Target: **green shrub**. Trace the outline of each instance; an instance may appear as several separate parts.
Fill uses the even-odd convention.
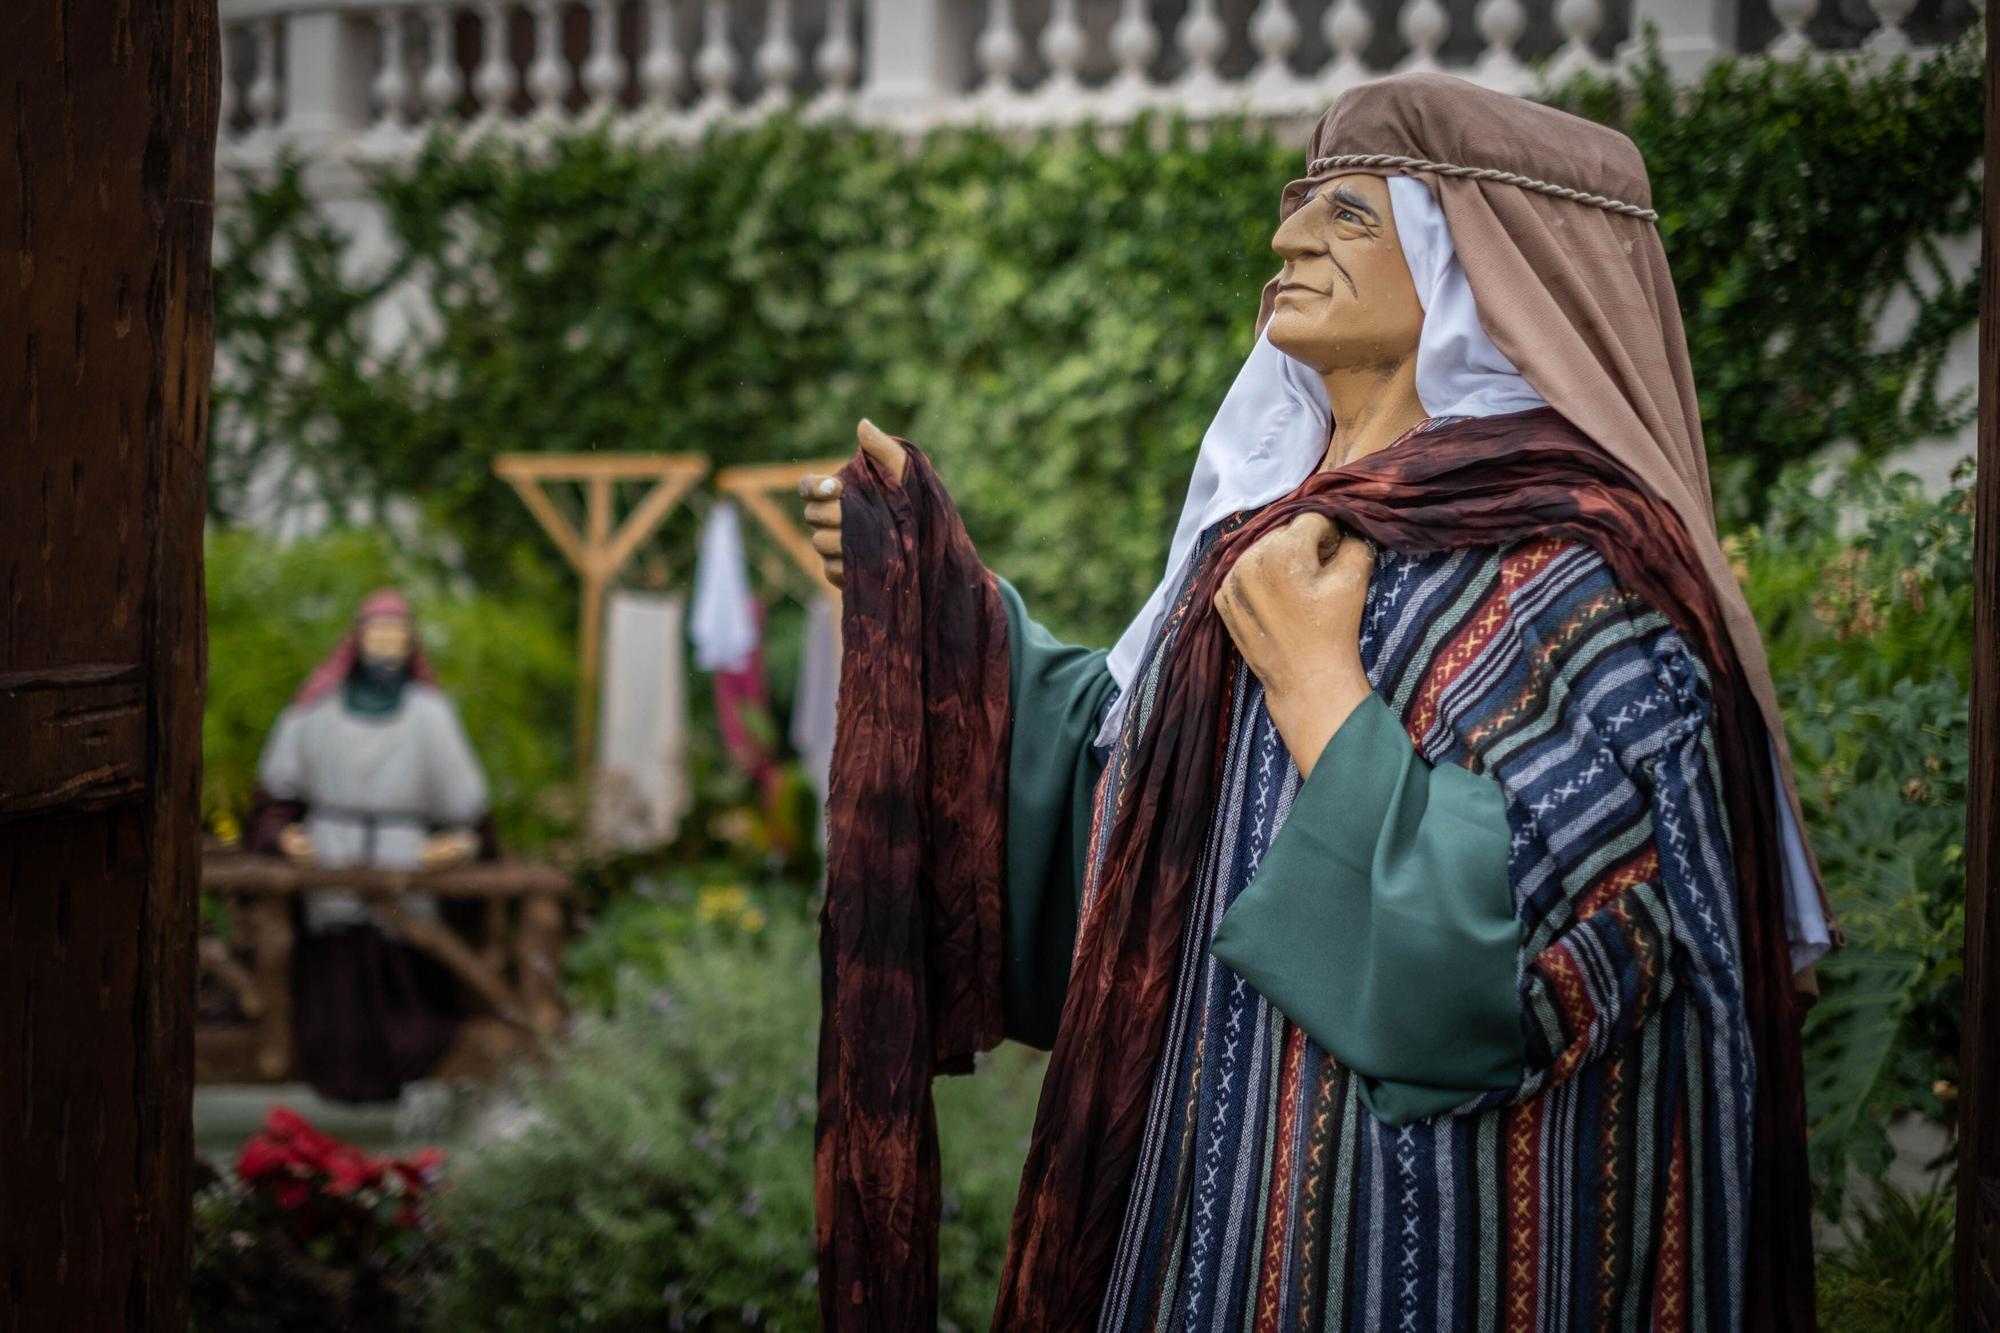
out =
[[[1890,1165],[1887,1125],[1906,1111],[1945,1118],[1954,1104],[1938,1094],[1955,1081],[1960,1033],[1972,604],[1970,496],[1962,489],[1928,501],[1908,477],[1887,479],[1865,470],[1837,479],[1830,495],[1815,495],[1803,473],[1779,484],[1769,521],[1738,539],[1747,592],[1764,628],[1793,747],[1810,834],[1849,944],[1822,962],[1823,997],[1808,1016],[1806,1061],[1812,1163],[1826,1209],[1837,1214],[1850,1164],[1877,1175]]]
[[[208,827],[226,831],[245,815],[255,783],[257,761],[272,723],[306,676],[345,631],[362,596],[383,585],[399,585],[412,597],[425,649],[459,712],[488,779],[499,832],[511,844],[535,844],[568,827],[557,802],[570,770],[575,650],[548,603],[569,593],[551,586],[553,575],[538,566],[518,567],[506,581],[507,593],[481,591],[439,574],[435,565],[404,554],[382,530],[341,529],[298,541],[271,541],[242,528],[213,531],[206,546],[210,674],[204,715],[204,808]]]
[[[1244,126],[1138,126],[1115,135],[1062,131],[1015,142],[982,132],[937,133],[913,154],[899,135],[779,119],[683,149],[628,145],[585,134],[531,149],[441,142],[375,187],[387,214],[391,259],[360,275],[293,173],[254,183],[220,219],[214,502],[221,517],[242,513],[248,476],[278,464],[359,512],[413,496],[458,539],[481,583],[510,576],[516,560],[557,561],[515,497],[489,474],[494,454],[519,450],[702,450],[721,464],[846,453],[859,415],[910,435],[936,456],[981,548],[1056,631],[1107,642],[1155,579],[1192,454],[1248,343],[1281,185],[1300,168],[1301,143]],[[1563,99],[1629,130],[1647,155],[1682,307],[1722,509],[1733,522],[1759,514],[1762,489],[1782,466],[1845,438],[1874,454],[1962,423],[1968,404],[1936,392],[1946,344],[1972,322],[1977,282],[1941,268],[1935,243],[1977,225],[1981,100],[1978,52],[1968,43],[1914,70],[1751,60],[1725,63],[1688,91],[1647,72],[1629,93],[1581,85]],[[384,352],[366,345],[368,314],[407,281],[431,294],[437,325]],[[1875,349],[1878,308],[1900,293],[1917,311],[1908,336]],[[695,525],[673,522],[667,541],[686,547]]]
[[[524,1077],[520,1089],[532,1118],[515,1136],[454,1152],[441,1222],[449,1264],[436,1296],[439,1327],[506,1330],[649,1330],[662,1327],[811,1329],[817,1322],[811,1186],[818,986],[813,929],[796,907],[750,929],[739,919],[681,922],[663,928],[655,965],[629,970],[610,1014],[585,1012],[546,1073]],[[955,1328],[983,1327],[988,1320],[1040,1068],[1038,1056],[1004,1051],[975,1077],[939,1085],[946,1193],[941,1284],[945,1322]]]
[[[1874,1204],[1862,1207],[1842,1238],[1821,1255],[1818,1271],[1818,1311],[1822,1333],[1948,1333],[1953,1326],[1955,1197],[1950,1190],[1915,1197],[1884,1183]]]

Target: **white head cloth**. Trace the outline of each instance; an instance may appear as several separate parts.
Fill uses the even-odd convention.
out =
[[[1259,337],[1202,441],[1162,580],[1112,650],[1107,665],[1121,692],[1107,716],[1098,741],[1109,745],[1121,723],[1125,698],[1200,535],[1233,512],[1262,506],[1292,491],[1319,466],[1331,441],[1331,409],[1320,374]],[[1423,182],[1405,176],[1387,179],[1398,237],[1425,316],[1417,352],[1417,392],[1429,416],[1481,416],[1529,410],[1546,404],[1480,327],[1473,295],[1455,252],[1444,214]]]

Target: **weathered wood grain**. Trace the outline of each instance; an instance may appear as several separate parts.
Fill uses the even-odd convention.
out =
[[[215,0],[35,0],[0,6],[0,282],[12,296],[0,320],[0,810],[0,1226],[0,1329],[179,1330],[187,1323],[194,935],[202,668],[201,537],[207,397],[212,344],[209,256],[218,83]]]

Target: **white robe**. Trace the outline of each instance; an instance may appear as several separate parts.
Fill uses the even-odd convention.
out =
[[[423,844],[433,830],[470,828],[486,815],[487,784],[451,702],[432,687],[410,681],[395,713],[375,717],[349,712],[337,690],[302,707],[289,707],[279,716],[259,762],[259,782],[272,797],[306,804],[305,826],[321,866],[411,869],[420,866]],[[313,893],[304,902],[307,927],[315,932],[370,921],[394,936],[356,894],[338,890]],[[429,895],[411,894],[399,905],[436,920],[438,906]]]

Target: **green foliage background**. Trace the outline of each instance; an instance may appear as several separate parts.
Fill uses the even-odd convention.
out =
[[[860,415],[914,438],[937,459],[983,551],[1058,632],[1105,641],[1151,585],[1199,437],[1248,346],[1280,187],[1301,165],[1301,144],[1252,126],[1149,123],[1111,134],[1064,131],[1022,141],[957,130],[911,146],[892,134],[780,119],[683,149],[629,145],[586,134],[531,149],[443,140],[374,187],[388,218],[389,259],[364,272],[291,173],[253,183],[221,222],[214,504],[223,519],[246,511],[248,480],[260,465],[364,519],[394,497],[414,497],[463,549],[473,579],[512,578],[518,559],[555,563],[516,499],[489,475],[494,454],[520,450],[701,450],[721,464],[844,454]],[[1948,340],[1973,319],[1977,281],[1944,271],[1935,244],[1976,225],[1980,98],[1977,50],[1962,46],[1911,72],[1754,60],[1720,65],[1694,90],[1676,90],[1657,69],[1626,86],[1578,85],[1561,100],[1628,130],[1646,153],[1682,305],[1725,517],[1750,520],[1781,467],[1843,438],[1872,454],[1960,423],[1970,404],[1940,398],[1934,381]],[[433,307],[393,347],[370,346],[367,319],[383,302]],[[1875,312],[1900,291],[1919,311],[1908,338],[1875,350]]]

